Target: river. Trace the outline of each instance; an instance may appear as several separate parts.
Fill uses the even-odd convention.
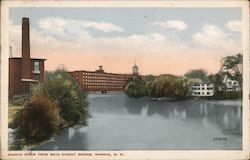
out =
[[[238,150],[242,149],[242,105],[240,101],[224,101],[202,100],[198,101],[192,100],[174,102],[150,101],[143,99],[128,98],[125,94],[108,94],[104,95],[98,94],[88,94],[89,103],[89,109],[92,116],[88,121],[88,126],[76,127],[64,129],[61,133],[50,139],[47,143],[33,148],[35,150],[180,150],[185,149],[200,150],[207,149],[211,150],[216,149],[234,149]]]

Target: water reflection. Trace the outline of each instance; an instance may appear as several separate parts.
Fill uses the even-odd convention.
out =
[[[33,149],[44,150],[48,149],[57,150],[111,150],[152,149],[238,149],[242,148],[241,134],[242,132],[242,104],[238,101],[197,101],[191,100],[175,102],[151,101],[145,98],[138,99],[130,98],[123,94],[116,94],[112,95],[89,95],[90,111],[92,116],[89,120],[89,126],[85,127],[64,129],[65,130],[48,143]],[[214,142],[213,137],[227,137],[227,141],[219,142]]]
[[[61,134],[53,138],[47,143],[44,145],[39,146],[35,148],[32,149],[35,150],[45,150],[49,148],[49,149],[58,150],[83,150],[88,148],[88,141],[87,139],[86,132],[81,132],[79,128],[69,128],[64,130],[63,130]]]
[[[156,114],[166,118],[171,118],[176,117],[174,118],[189,119],[200,119],[203,121],[204,125],[208,123],[213,123],[214,125],[218,125],[221,130],[226,134],[241,134],[242,130],[242,106],[240,102],[234,103],[233,104],[227,103],[225,104],[220,101],[213,101],[211,102],[202,100],[200,101],[193,101],[193,100],[174,102],[154,102],[143,99],[131,99],[126,97],[124,105],[127,109],[130,114],[138,114],[150,116]],[[143,112],[147,111],[147,113]]]

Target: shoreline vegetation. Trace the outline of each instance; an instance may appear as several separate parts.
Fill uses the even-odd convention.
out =
[[[241,91],[229,92],[215,90],[215,92],[213,96],[204,96],[200,97],[192,96],[191,94],[192,92],[189,86],[193,83],[190,80],[170,75],[163,75],[161,76],[155,80],[143,80],[142,78],[138,77],[132,77],[128,82],[125,88],[125,93],[129,96],[127,97],[135,98],[139,98],[146,97],[148,100],[153,101],[163,101],[172,102],[191,99],[196,100],[227,100],[232,99],[236,100],[238,99],[242,99],[242,93]]]
[[[242,64],[242,54],[236,54],[236,55],[224,57],[222,60],[222,64],[221,68],[218,73],[212,74],[208,74],[205,70],[201,69],[196,69],[188,71],[183,77],[167,74],[161,75],[157,77],[150,75],[143,78],[139,76],[134,76],[129,79],[125,87],[125,92],[129,97],[138,98],[147,96],[151,98],[151,100],[166,101],[177,101],[191,99],[197,100],[201,99],[214,100],[242,99]],[[214,86],[214,96],[192,96],[192,92],[191,87],[195,84],[202,84],[200,83],[213,84]],[[225,82],[225,77],[238,82],[240,90],[231,91],[227,91],[227,85]]]

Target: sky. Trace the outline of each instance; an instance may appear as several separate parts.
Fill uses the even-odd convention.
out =
[[[31,58],[46,58],[45,69],[49,71],[56,70],[61,63],[68,71],[80,70],[95,71],[101,64],[106,72],[119,73],[131,73],[134,63],[138,64],[140,74],[154,74],[152,75],[167,74],[182,75],[190,70],[202,68],[209,73],[217,73],[220,67],[222,58],[229,55],[233,55],[242,51],[241,22],[241,8],[10,8],[10,44],[12,47],[12,55],[16,57],[21,57],[21,29],[22,17],[28,17],[30,20],[30,32]]]

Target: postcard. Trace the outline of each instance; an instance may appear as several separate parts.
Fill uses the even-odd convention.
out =
[[[202,1],[69,1],[17,1],[3,0],[1,4],[1,159],[166,159],[249,159],[249,101],[250,97],[249,90],[249,1],[208,0]]]

